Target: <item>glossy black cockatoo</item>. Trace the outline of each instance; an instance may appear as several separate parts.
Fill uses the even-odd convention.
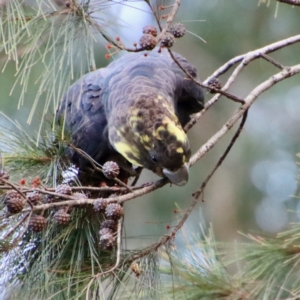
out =
[[[64,120],[65,130],[69,131],[73,145],[81,149],[96,161],[101,164],[108,160],[116,160],[122,170],[132,166],[140,166],[151,170],[160,176],[165,176],[173,183],[177,185],[184,185],[188,180],[188,163],[191,153],[188,139],[182,127],[190,120],[190,115],[202,109],[204,98],[202,89],[181,70],[171,57],[166,49],[159,53],[155,51],[148,53],[133,53],[124,55],[107,66],[87,74],[74,83],[65,94],[57,113],[60,120]],[[184,58],[178,54],[174,53],[177,60],[190,75],[197,79],[197,69]],[[71,152],[71,160],[80,167],[88,162],[76,152]]]

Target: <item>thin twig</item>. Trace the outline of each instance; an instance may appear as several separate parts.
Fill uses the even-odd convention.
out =
[[[96,187],[90,186],[72,186],[74,187],[70,187],[72,191],[88,191],[109,192],[124,192],[128,191],[128,189],[123,187],[115,186]],[[35,191],[40,193],[53,195],[54,191],[55,193],[55,188],[52,188],[46,187],[43,189],[36,188],[24,186],[18,186],[23,193],[26,192],[26,193]],[[3,185],[5,186],[0,185],[0,190],[8,190],[13,189],[8,185]],[[135,187],[131,187],[132,190],[136,190],[144,187],[143,186],[143,185]],[[62,194],[58,194],[56,195],[60,195]]]
[[[103,174],[102,166],[97,163],[94,159],[85,152],[79,148],[78,148],[71,144],[67,145],[79,154],[86,159],[91,163],[93,168],[98,171],[102,173]],[[120,185],[124,187],[130,192],[132,192],[132,189],[129,187],[123,182],[117,178],[113,178],[112,180],[113,180],[116,182]]]
[[[165,27],[164,25],[163,29],[157,37],[157,43],[158,43],[162,40],[169,28],[174,19],[177,12],[179,8],[181,1],[179,0],[175,0],[171,13],[169,14],[167,19],[166,22]]]
[[[11,234],[15,233],[21,224],[29,217],[30,213],[28,213],[24,215],[23,218],[22,217],[13,228],[4,234],[6,235],[3,236],[3,240],[4,240],[10,236]]]
[[[192,126],[196,124],[200,117],[215,103],[216,103],[220,96],[221,95],[222,95],[236,102],[243,104],[244,100],[240,98],[225,91],[228,87],[228,86],[222,88],[222,90],[214,90],[214,92],[218,94],[210,101],[204,105],[204,109],[201,110],[201,112],[197,113],[185,126],[184,130],[187,132]],[[208,82],[205,84],[196,79],[190,74],[187,72],[176,58],[173,53],[170,49],[168,49],[169,53],[173,60],[183,72],[187,75],[188,79],[188,80],[192,80],[194,82],[198,85],[211,91],[213,90],[209,85]]]
[[[95,275],[96,278],[112,272],[118,267],[120,263],[121,253],[121,242],[122,230],[123,218],[121,218],[118,220],[117,237],[117,257],[115,265],[110,269],[106,271],[99,273]]]
[[[121,242],[122,230],[123,218],[121,218],[118,220],[117,237],[117,252],[116,261],[113,267],[106,271],[101,272],[93,276],[93,277],[90,281],[87,286],[86,296],[86,300],[89,300],[89,291],[92,284],[95,279],[100,277],[114,272],[119,266],[121,258]]]
[[[225,91],[224,89],[218,90],[211,87],[210,86],[208,82],[202,83],[191,75],[192,74],[189,74],[187,70],[183,68],[183,67],[180,63],[175,57],[173,53],[169,48],[168,50],[173,60],[183,72],[187,75],[188,79],[188,80],[192,80],[194,82],[198,85],[209,90],[210,91],[220,94],[236,102],[244,104],[244,100],[240,98]]]
[[[284,69],[284,66],[282,65],[274,59],[271,57],[265,54],[261,54],[261,57],[265,59],[267,61],[271,63],[278,68],[282,70]]]
[[[215,172],[220,166],[223,162],[226,157],[234,144],[241,132],[247,119],[248,111],[247,109],[244,114],[240,125],[237,131],[233,137],[229,145],[226,149],[222,156],[221,156],[219,160],[214,168],[202,184],[200,188],[196,192],[192,194],[194,197],[198,199],[199,197],[203,192],[208,182]]]
[[[220,94],[216,94],[212,99],[208,101],[204,104],[204,108],[199,112],[194,115],[189,122],[185,125],[184,130],[186,132],[192,128],[202,116],[211,106],[217,102],[220,97]]]
[[[159,17],[156,10],[154,8],[151,4],[150,1],[146,0],[144,1],[147,3],[151,10],[153,15],[160,30],[161,32],[162,30],[162,28]]]
[[[232,94],[224,91],[224,90],[213,89],[208,86],[205,87],[210,90],[213,93],[222,95],[235,102],[242,104],[244,104],[244,100],[240,98],[239,97]]]
[[[32,211],[30,211],[27,218],[23,221],[26,221],[26,223],[23,229],[19,234],[18,236],[13,242],[12,246],[15,247],[20,241],[23,237],[25,233],[28,229],[29,221],[30,223],[30,218],[32,214]]]
[[[18,186],[11,182],[5,179],[2,179],[0,180],[9,186],[16,191],[25,199],[27,198],[25,194],[20,190]]]
[[[131,188],[133,188],[135,186],[139,179],[142,171],[144,169],[141,167],[139,167],[136,172],[137,172],[137,173],[132,183],[131,184]]]

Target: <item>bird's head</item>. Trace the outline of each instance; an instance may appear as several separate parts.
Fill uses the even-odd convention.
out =
[[[177,118],[170,109],[164,110],[159,113],[151,108],[147,110],[138,108],[133,108],[128,116],[127,120],[114,127],[109,133],[110,142],[116,150],[130,162],[135,165],[141,166],[151,170],[159,176],[165,176],[173,183],[177,185],[184,185],[187,183],[189,174],[188,163],[191,154],[188,139]]]
[[[151,161],[148,168],[159,175],[163,176],[164,175],[173,183],[177,185],[184,185],[187,183],[189,174],[188,163],[191,153],[189,143],[186,135],[178,121],[165,117],[162,121],[155,124],[153,129],[152,144],[153,145],[148,152],[149,157]]]

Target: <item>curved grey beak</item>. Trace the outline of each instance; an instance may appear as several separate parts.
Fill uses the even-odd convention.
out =
[[[167,169],[163,169],[163,172],[166,177],[174,184],[179,186],[183,186],[184,185],[188,182],[189,174],[189,168],[187,164],[185,164],[177,170],[178,171],[173,172]]]

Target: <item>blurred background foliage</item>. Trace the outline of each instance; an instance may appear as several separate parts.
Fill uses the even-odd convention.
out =
[[[299,132],[300,120],[298,115],[300,110],[300,98],[299,75],[277,85],[259,97],[258,101],[252,106],[243,132],[223,164],[211,180],[205,191],[205,202],[201,202],[188,221],[189,228],[197,230],[202,214],[206,221],[211,223],[217,240],[230,242],[244,238],[237,231],[262,231],[273,233],[283,230],[290,222],[298,221],[300,203],[297,197],[297,178],[298,170],[296,153],[300,150]],[[299,8],[267,1],[247,0],[184,0],[174,21],[184,23],[189,33],[175,44],[174,49],[185,57],[197,67],[199,77],[203,80],[228,60],[236,56],[299,33]],[[191,194],[197,189],[210,171],[230,141],[231,133],[192,168],[189,183],[183,187],[166,187],[125,204],[125,219],[126,241],[128,248],[144,247],[157,239],[167,231],[167,225],[175,224],[178,218],[173,209],[178,207],[183,210],[190,205],[192,198]],[[44,65],[41,61],[32,68],[27,91],[24,97],[24,103],[18,108],[21,91],[20,84],[10,93],[16,79],[16,71],[14,61],[9,61],[4,71],[0,73],[0,109],[12,119],[17,121],[30,132],[38,131],[44,108],[42,95],[29,125],[28,120],[39,85],[37,78],[45,72]],[[96,1],[101,9],[101,25],[113,37],[120,37],[124,44],[130,47],[141,38],[143,25],[156,24],[144,1]],[[221,100],[209,110],[189,133],[193,151],[195,151],[213,135],[226,121],[238,105],[222,97]],[[275,67],[262,60],[257,60],[245,68],[229,92],[243,98],[258,84],[277,72]],[[300,44],[279,51],[271,55],[284,65],[292,65],[299,61]],[[118,53],[109,60],[105,58],[107,41],[98,37],[94,40],[95,46],[95,64],[97,68],[103,67],[123,53]],[[79,35],[74,53],[78,54],[74,60],[74,80],[78,78],[78,74],[87,72],[90,66],[82,66],[80,58],[85,52],[83,40]],[[146,182],[156,179],[154,175],[144,170],[140,182]],[[5,66],[6,57],[3,52],[0,56],[0,65]],[[52,5],[65,6],[65,1],[55,1]],[[0,124],[9,126],[4,117],[0,116]],[[48,111],[54,113],[55,105],[49,105]],[[61,88],[65,90],[70,82],[66,82]],[[225,74],[221,81],[229,76]],[[211,98],[208,93],[206,99]]]

